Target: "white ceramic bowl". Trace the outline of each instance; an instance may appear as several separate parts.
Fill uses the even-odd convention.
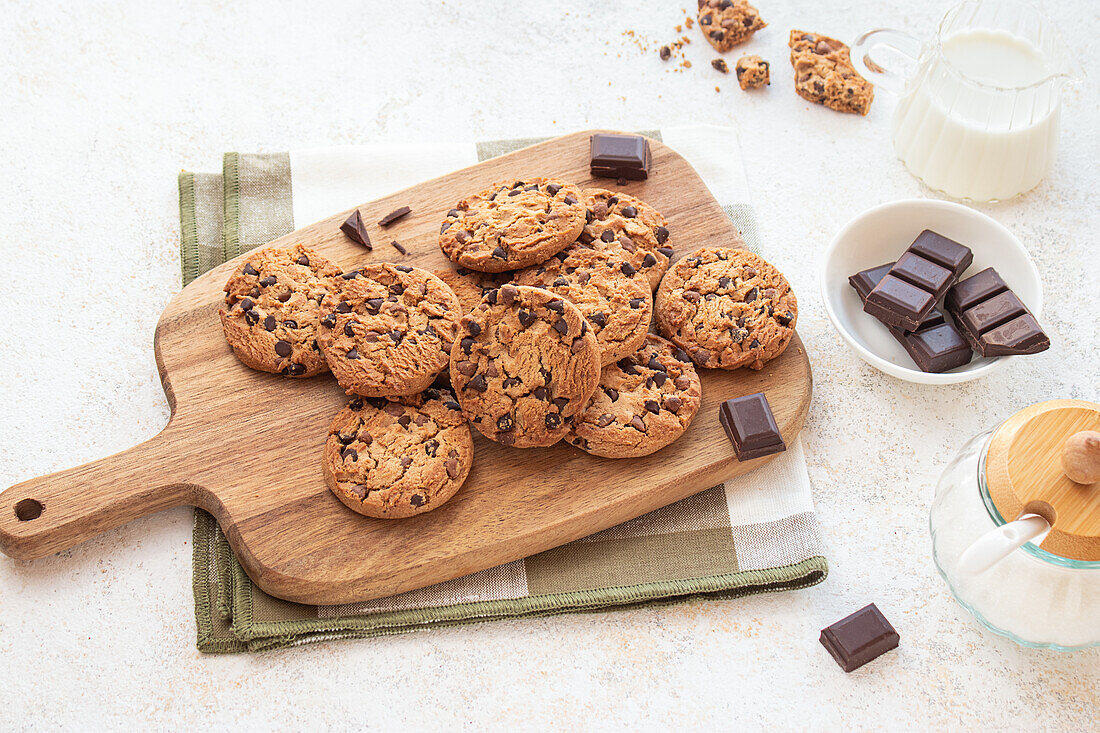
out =
[[[962,275],[964,279],[988,267],[994,267],[1009,286],[1041,322],[1042,288],[1040,275],[1023,244],[1006,228],[988,216],[961,204],[933,199],[910,199],[883,204],[859,214],[839,231],[826,251],[821,276],[822,297],[830,321],[850,347],[866,362],[886,373],[901,379],[926,384],[948,384],[972,380],[990,373],[1010,357],[985,358],[976,354],[969,364],[941,374],[921,372],[903,348],[877,319],[863,311],[861,302],[848,282],[849,275],[896,260],[922,230],[929,229],[968,246],[974,253],[973,265]]]

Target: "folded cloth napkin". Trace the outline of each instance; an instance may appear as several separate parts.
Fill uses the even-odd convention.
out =
[[[828,571],[800,439],[784,452],[756,471],[620,525],[534,556],[397,596],[338,606],[316,606],[291,603],[267,595],[250,581],[211,515],[195,510],[193,580],[199,650],[212,653],[258,651],[333,639],[358,638],[500,619],[597,610],[646,603],[667,603],[694,597],[726,598],[807,587],[823,581]],[[530,139],[461,144],[377,145],[303,150],[271,154],[224,154],[222,175],[182,172],[179,179],[183,281],[185,285],[204,271],[301,226],[432,177],[538,142]],[[753,250],[760,251],[735,131],[707,126],[644,132],[670,145],[693,165]]]

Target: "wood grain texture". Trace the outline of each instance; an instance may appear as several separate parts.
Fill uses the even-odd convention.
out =
[[[449,503],[434,511],[406,520],[375,520],[351,512],[325,487],[320,466],[329,422],[347,399],[330,375],[297,381],[248,369],[235,358],[223,338],[217,314],[224,284],[240,257],[201,276],[169,302],[153,339],[157,362],[173,415],[164,431],[150,441],[118,455],[19,484],[0,494],[0,550],[16,558],[33,558],[63,550],[108,529],[154,511],[187,503],[214,514],[249,576],[268,594],[295,601],[319,604],[346,603],[403,592],[508,562],[566,543],[666,505],[762,465],[769,457],[739,464],[717,420],[717,407],[723,399],[764,390],[788,445],[801,429],[811,398],[811,370],[798,335],[784,354],[760,372],[700,370],[704,396],[699,414],[684,437],[653,455],[633,460],[599,459],[563,443],[548,449],[512,450],[475,435],[475,463],[466,484]],[[374,261],[394,261],[432,269],[449,265],[436,244],[444,213],[465,195],[501,180],[549,174],[587,186],[614,187],[614,181],[589,177],[587,132],[560,137],[441,177],[359,207],[376,247],[371,253],[349,241],[338,229],[347,211],[276,240],[276,245],[306,242],[347,269]],[[740,246],[744,242],[693,169],[669,147],[653,141],[653,177],[618,188],[653,205],[667,217],[677,258],[700,246]],[[16,504],[29,498],[42,504],[41,516],[24,522],[16,515]],[[414,212],[383,231],[374,223],[403,204]],[[403,257],[387,243],[395,238],[409,250]]]
[[[1025,408],[1008,419],[993,436],[986,456],[986,480],[990,495],[1005,520],[1012,521],[1023,513],[1036,513],[1047,519],[1053,527],[1040,546],[1055,554],[1074,559],[1093,561],[1100,560],[1100,482],[1081,484],[1073,482],[1064,474],[1060,459],[1061,450],[1067,438],[1080,431],[1100,429],[1100,404],[1079,400],[1045,401]]]

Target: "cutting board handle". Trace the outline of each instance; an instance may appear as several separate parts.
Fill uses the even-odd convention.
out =
[[[29,480],[13,486],[0,493],[0,550],[15,559],[35,559],[72,547],[103,532],[150,513],[190,503],[197,488],[175,478],[173,466],[176,462],[172,445],[172,431],[167,428],[155,437],[126,451],[76,467]]]

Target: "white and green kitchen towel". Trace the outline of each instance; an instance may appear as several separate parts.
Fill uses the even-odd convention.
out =
[[[538,555],[397,596],[338,606],[311,606],[269,597],[249,580],[210,514],[195,509],[193,576],[199,650],[212,653],[258,651],[326,640],[367,637],[500,619],[597,610],[646,603],[667,603],[694,597],[728,598],[807,587],[822,581],[828,572],[800,440],[794,441],[787,451],[756,471],[610,529]],[[304,225],[447,172],[538,142],[528,139],[459,144],[368,145],[259,154],[225,153],[222,174],[182,172],[179,177],[183,284],[216,265]],[[672,147],[691,163],[743,235],[749,248],[767,254],[758,239],[735,131],[728,128],[705,126],[644,132]]]

